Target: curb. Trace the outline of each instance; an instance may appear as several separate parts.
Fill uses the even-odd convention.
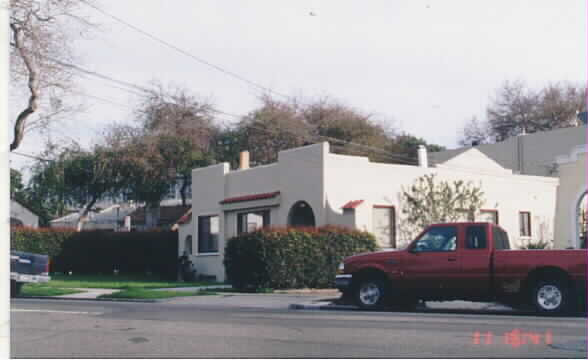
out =
[[[11,299],[41,299],[48,300],[46,299],[55,300],[59,300],[92,301],[101,301],[122,302],[128,302],[151,303],[162,302],[170,299],[130,299],[108,298],[76,298],[72,297],[68,298],[57,297],[45,296],[22,296],[16,297]]]
[[[291,310],[358,310],[359,308],[353,305],[344,305],[326,304],[290,304],[288,308]]]

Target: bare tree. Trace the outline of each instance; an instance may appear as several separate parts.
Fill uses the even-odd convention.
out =
[[[579,87],[569,83],[555,83],[550,84],[541,91],[541,100],[538,107],[539,117],[543,120],[545,128],[558,128],[576,126],[577,124],[576,113],[586,110],[586,87]]]
[[[10,69],[12,93],[17,94],[23,107],[14,120],[13,140],[9,147],[11,151],[15,150],[22,142],[27,131],[45,127],[55,118],[69,109],[64,98],[73,85],[71,70],[59,63],[73,61],[73,52],[71,46],[74,34],[82,34],[92,25],[84,18],[76,14],[82,0],[10,0],[10,28],[11,32],[10,47]],[[44,111],[39,116],[33,117],[42,107]]]
[[[578,125],[576,116],[578,112],[586,111],[586,87],[567,83],[553,83],[540,90],[532,90],[522,81],[510,82],[506,81],[499,89],[487,108],[487,120],[482,122],[474,118],[465,125],[460,141],[460,145],[468,145],[475,141],[479,143],[502,141],[509,137],[515,136],[524,133],[530,133]]]
[[[474,115],[470,120],[463,128],[461,137],[458,142],[462,146],[474,146],[476,145],[490,143],[491,139],[490,130],[487,122],[480,122]]]
[[[254,164],[265,164],[273,162],[277,160],[277,155],[279,151],[304,145],[308,143],[312,143],[314,139],[311,135],[311,129],[301,114],[299,107],[296,103],[288,103],[277,101],[268,96],[265,96],[261,98],[262,106],[243,118],[240,122],[237,127],[244,137],[243,144],[251,153],[252,159]]]
[[[214,109],[210,102],[198,99],[189,93],[187,89],[175,86],[171,86],[166,89],[160,83],[154,82],[156,91],[146,96],[136,112],[137,119],[144,134],[144,140],[150,144],[148,148],[153,150],[152,159],[174,172],[176,177],[182,182],[180,193],[182,200],[182,205],[186,206],[186,192],[191,183],[191,169],[208,165],[212,159],[211,150],[211,142],[217,131],[214,121]]]

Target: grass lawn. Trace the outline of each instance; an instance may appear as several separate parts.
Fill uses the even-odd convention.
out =
[[[44,285],[57,288],[94,288],[117,289],[146,289],[165,288],[188,287],[200,286],[219,285],[219,283],[207,281],[193,282],[175,282],[162,280],[155,276],[129,275],[73,275],[53,274],[50,281]]]
[[[102,295],[98,297],[103,298],[133,299],[159,299],[175,297],[192,296],[212,295],[216,295],[216,292],[201,290],[203,291],[159,291],[137,288],[129,288],[131,289],[119,291],[109,295]]]
[[[79,293],[82,291],[70,289],[48,286],[44,283],[38,284],[31,283],[29,284],[24,284],[21,290],[20,296],[57,296]]]

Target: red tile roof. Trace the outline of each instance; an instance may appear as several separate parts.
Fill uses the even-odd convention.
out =
[[[192,209],[190,208],[177,222],[177,224],[185,224],[191,221],[191,217]]]
[[[356,208],[364,202],[364,200],[353,200],[355,201],[350,201],[344,205],[343,205],[342,209],[354,209]]]
[[[277,196],[280,194],[280,190],[275,192],[265,193],[248,195],[236,197],[227,198],[221,201],[220,200],[220,204],[225,204],[238,202],[251,201],[272,198]]]

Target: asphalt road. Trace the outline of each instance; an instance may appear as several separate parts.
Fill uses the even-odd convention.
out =
[[[505,314],[480,314],[466,313],[327,311],[288,310],[287,305],[300,299],[292,296],[250,295],[246,297],[211,296],[179,299],[173,301],[156,303],[131,303],[90,301],[16,299],[11,304],[11,357],[97,357],[101,358],[238,357],[430,357],[586,358],[586,317],[543,317]]]

